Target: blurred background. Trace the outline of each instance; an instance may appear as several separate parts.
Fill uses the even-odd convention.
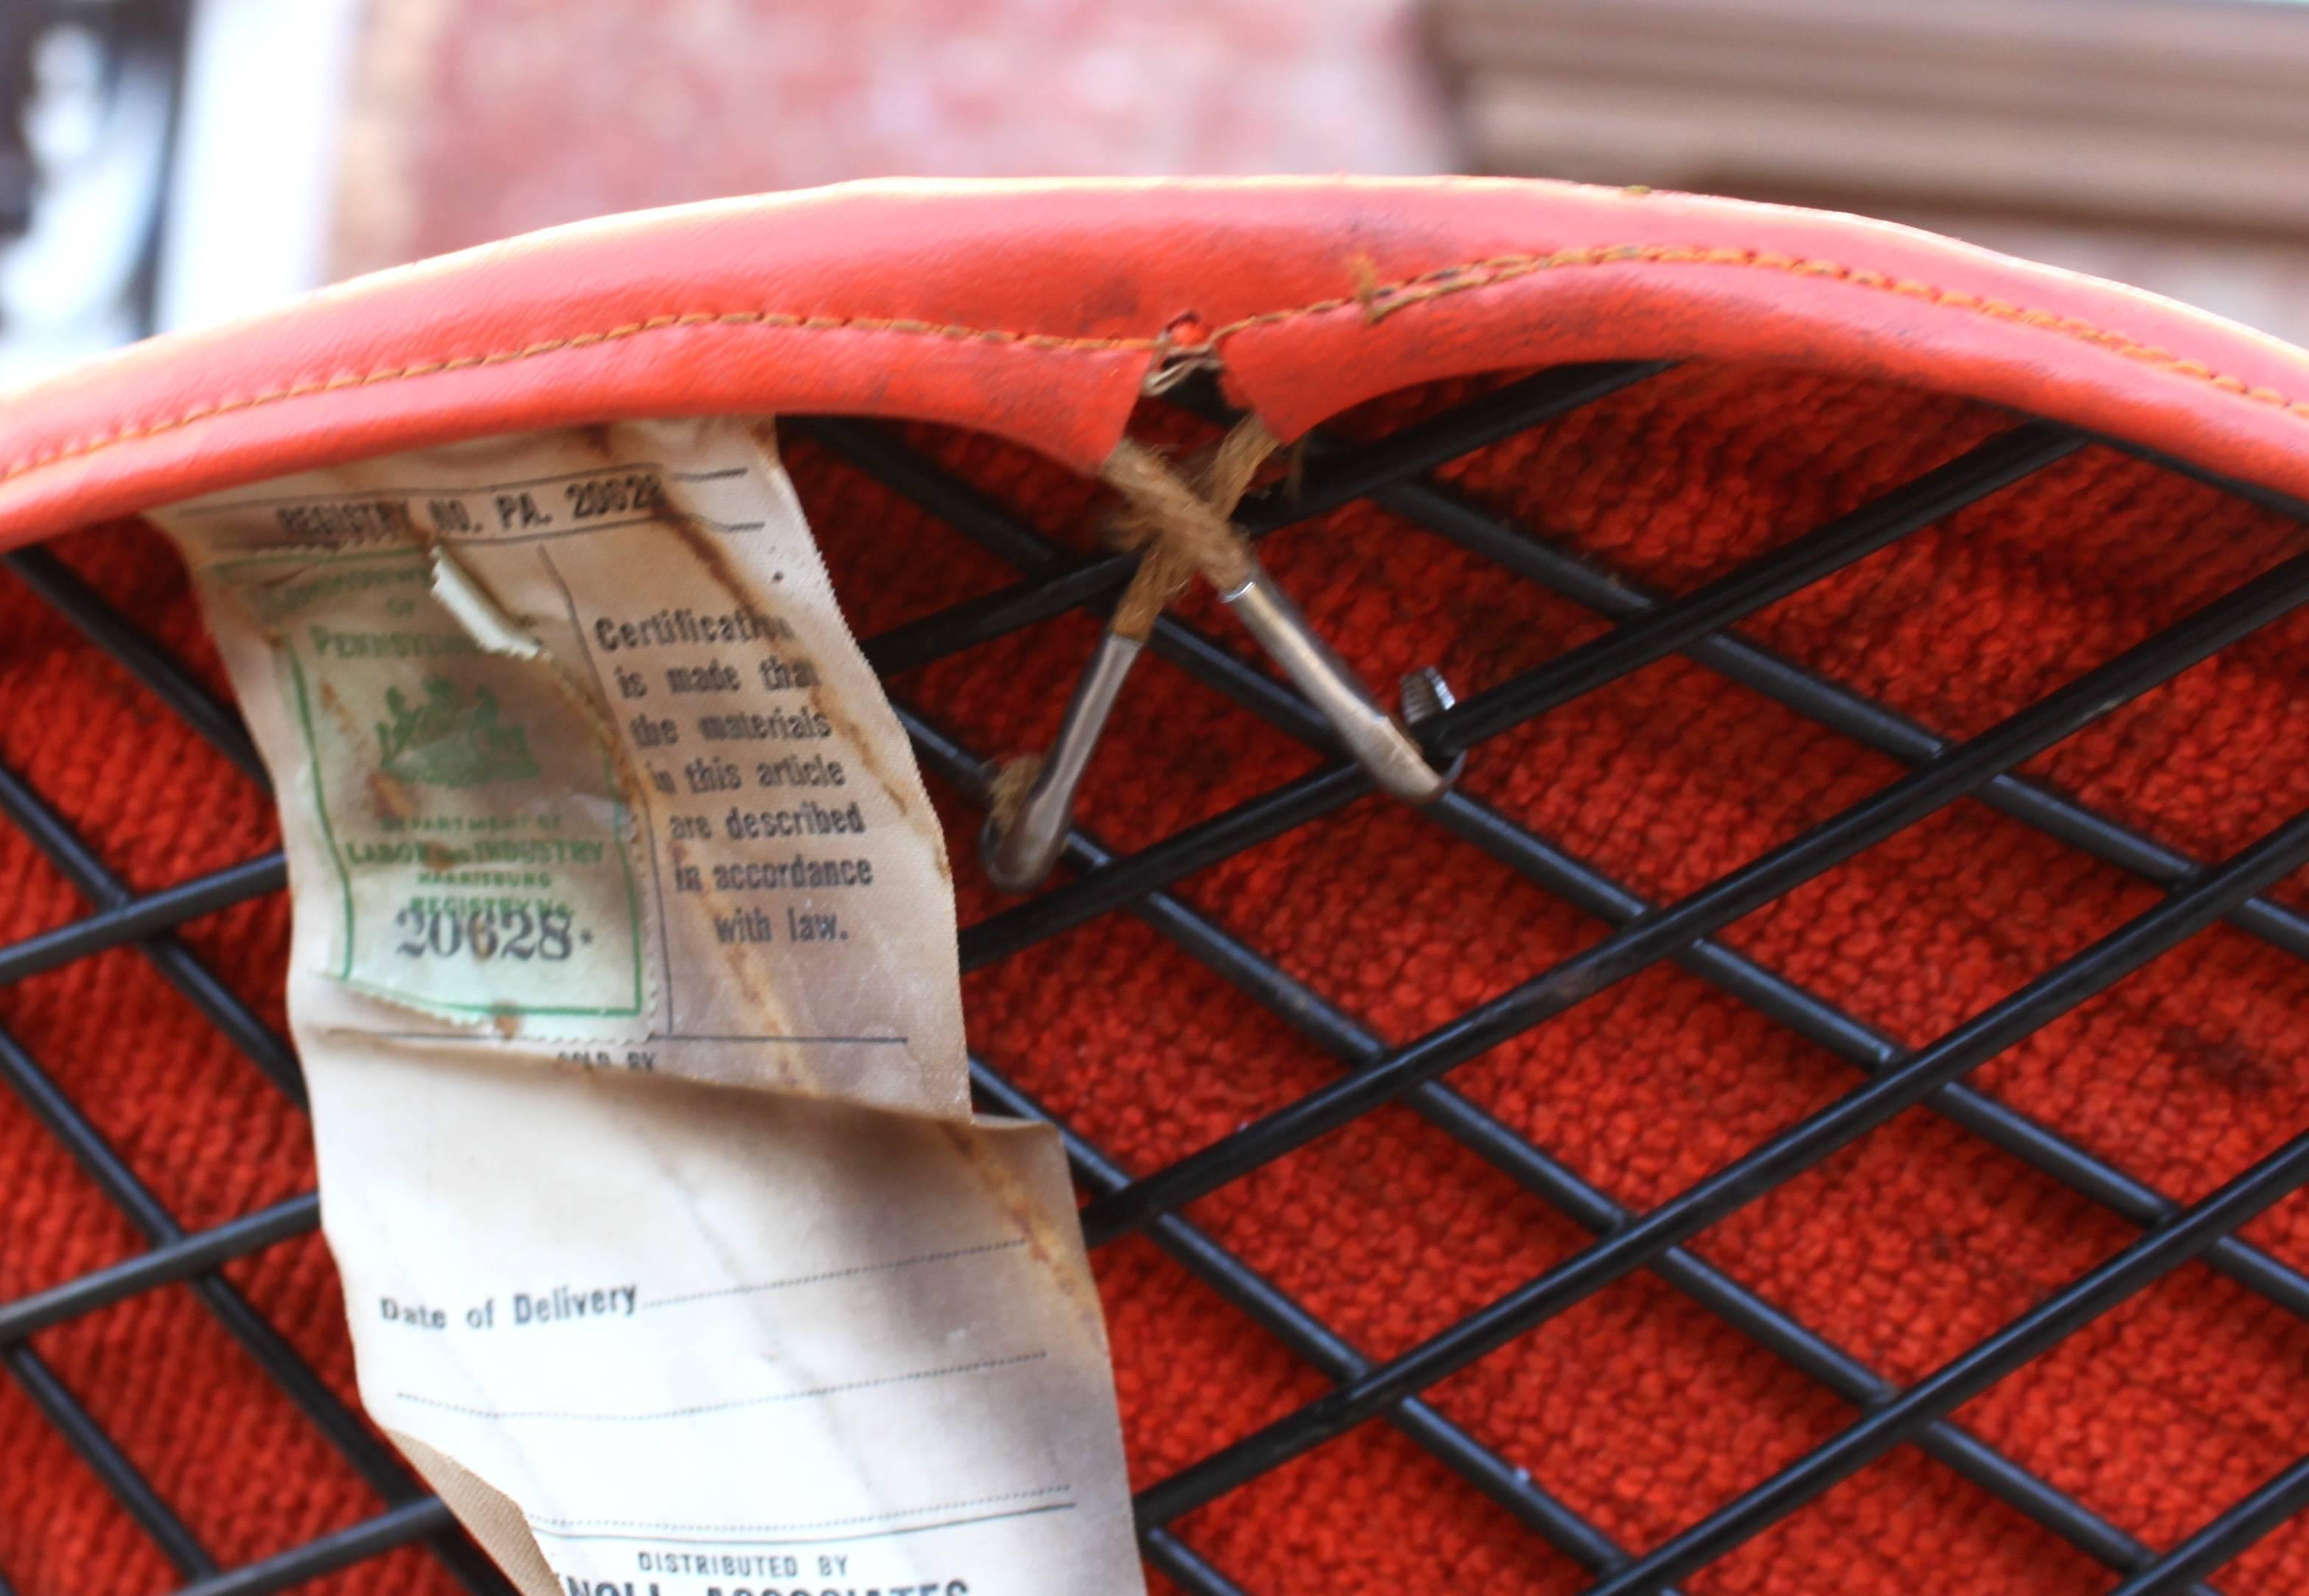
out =
[[[1861,211],[2159,290],[2299,342],[2309,342],[2309,9],[2291,0],[0,0],[0,381],[17,381],[151,330],[216,322],[345,275],[604,211],[871,176],[1478,171],[1692,189]]]

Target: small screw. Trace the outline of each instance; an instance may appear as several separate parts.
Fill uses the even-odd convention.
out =
[[[1454,706],[1457,700],[1446,678],[1437,668],[1428,665],[1404,676],[1400,683],[1400,715],[1405,726],[1415,726],[1439,716]]]
[[[1454,706],[1457,699],[1438,667],[1425,666],[1402,677],[1399,686],[1399,718],[1405,729],[1414,730],[1423,724],[1437,719]],[[1442,772],[1446,787],[1457,782],[1465,767],[1466,756],[1464,751],[1454,756]]]

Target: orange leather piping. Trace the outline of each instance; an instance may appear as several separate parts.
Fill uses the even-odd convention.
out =
[[[1423,381],[1508,367],[1582,359],[1695,357],[1796,364],[1966,393],[2155,445],[2209,468],[2309,497],[2309,354],[2158,298],[1879,222],[1736,202],[1525,180],[1330,180],[866,185],[675,209],[562,229],[347,283],[244,324],[148,342],[7,398],[0,463],[0,547],[193,495],[339,461],[486,434],[623,417],[739,412],[852,412],[977,427],[1093,471],[1118,441],[1150,367],[1169,349],[1215,350],[1233,393],[1285,440],[1359,400]]]

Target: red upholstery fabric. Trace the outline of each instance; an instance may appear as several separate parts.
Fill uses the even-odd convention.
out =
[[[1276,180],[1070,184],[869,184],[671,209],[566,228],[361,279],[245,324],[151,342],[37,388],[11,404],[0,469],[0,544],[295,469],[489,432],[645,414],[862,412],[937,420],[992,432],[1088,471],[1111,449],[1149,367],[1167,349],[1207,348],[1224,357],[1232,390],[1286,440],[1339,408],[1420,382],[1525,363],[1665,356],[1780,361],[1953,390],[2159,444],[2228,472],[2309,495],[2309,355],[2158,298],[1881,222],[1739,202],[1526,180]]]
[[[1933,343],[1859,356],[1860,332],[1799,370],[1793,343],[1691,365],[1449,468],[1467,491],[1666,589],[1684,591],[1958,453],[2001,426],[1983,374],[2042,364],[2041,331],[2000,322],[1989,353]],[[1750,634],[1953,735],[1976,730],[2301,546],[2300,526],[2113,452],[2092,449],[1764,613]],[[1924,1112],[1913,1112],[1705,1236],[1697,1250],[1898,1382],[1914,1379],[2132,1238],[2132,1228]],[[1647,1274],[1626,1281],[1440,1388],[1440,1406],[1631,1548],[1653,1545],[1847,1421],[1846,1408]],[[2153,1545],[2169,1545],[2309,1447],[2309,1326],[2194,1264],[1963,1411],[1976,1433]],[[1653,896],[1684,893],[1886,782],[1898,767],[1681,660],[1663,662],[1474,752],[1466,789]],[[2178,1199],[2199,1196],[2309,1122],[2309,968],[2226,927],[2208,934],[1985,1067],[1974,1080]],[[1596,939],[1602,928],[1400,807],[1373,798],[1189,880],[1182,895],[1392,1040],[1405,1040]],[[1331,1078],[1328,1060],[1134,919],[1111,916],[966,980],[973,1045],[1134,1169],[1151,1169]],[[2149,888],[1976,805],[1959,805],[1735,927],[1727,941],[1907,1042],[1926,1041],[2156,898]],[[1195,1217],[1372,1355],[1395,1352],[1576,1249],[1585,1235],[1405,1111],[1389,1109],[1197,1205]],[[1658,969],[1457,1071],[1452,1083],[1632,1207],[1657,1202],[1851,1085],[1851,1070],[1685,973]],[[189,1296],[172,1287],[39,1337],[34,1343],[224,1561],[246,1561],[374,1512],[376,1503]],[[186,1225],[214,1223],[309,1184],[304,1124],[134,952],[119,952],[0,990],[0,1024],[46,1065]],[[0,762],[48,797],[134,885],[155,887],[264,847],[270,805],[13,582],[0,576]],[[1577,1591],[1584,1576],[1383,1425],[1369,1426],[1184,1522],[1188,1540],[1253,1592]],[[2296,617],[2104,720],[2030,768],[2173,844],[2217,857],[2309,802],[2308,624]],[[1598,621],[1363,505],[1281,535],[1267,558],[1323,631],[1371,680],[1432,662],[1471,690],[1601,631]],[[1916,1452],[1901,1450],[1689,1584],[1697,1592],[2094,1592],[2109,1574]],[[1099,1255],[1135,1476],[1156,1479],[1319,1393],[1324,1384],[1142,1239]],[[1168,669],[1149,664],[1086,785],[1084,820],[1117,846],[1145,844],[1306,768],[1311,758]],[[0,1566],[26,1594],[165,1591],[171,1573],[10,1383],[0,1387]],[[1009,580],[1007,569],[846,468],[800,444],[789,461],[860,636]],[[0,1100],[0,1298],[133,1255],[140,1243],[12,1098]],[[893,683],[989,754],[1042,746],[1093,634],[1073,616]],[[2279,466],[2266,401],[2198,409],[2166,397],[2157,367],[2082,363],[2040,390],[2064,414],[2121,407],[2160,442],[2290,482],[2309,477],[2296,445]],[[921,427],[916,440],[1039,527],[1084,538],[1098,494],[1066,466],[983,433]],[[174,560],[141,528],[107,524],[62,546],[98,586],[218,678]],[[333,1273],[311,1238],[227,1271],[345,1393],[351,1387]],[[184,939],[277,1021],[287,910],[277,899],[191,926]],[[0,827],[0,941],[70,919],[86,908],[14,831]],[[1329,374],[1250,363],[1300,420],[1382,385],[1343,352]],[[2309,1588],[2309,1529],[2291,1527],[2220,1574],[2232,1596]],[[1867,289],[1775,272],[1778,309],[1712,301],[1717,338]],[[974,867],[976,816],[938,784],[966,924],[999,905]],[[313,1587],[342,1592],[449,1589],[422,1555],[406,1551]],[[10,524],[43,530],[155,481],[141,465],[115,486],[68,483]],[[2290,1199],[2247,1232],[2283,1259],[2309,1268],[2309,1203]],[[1379,398],[1342,424],[1373,433],[1446,402],[1449,383]],[[1639,325],[1598,323],[1582,353],[1665,352]],[[1382,318],[1406,337],[1442,300]],[[1188,428],[1150,413],[1137,430],[1184,441]],[[1185,612],[1233,639],[1200,597]]]

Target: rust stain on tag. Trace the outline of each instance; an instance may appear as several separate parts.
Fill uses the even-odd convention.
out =
[[[529,1596],[710,1572],[751,1589],[978,1589],[1034,1596],[1142,1591],[1102,1322],[1057,1134],[970,1116],[949,862],[904,733],[845,625],[767,428],[756,422],[615,424],[366,462],[160,513],[189,559],[276,787],[297,895],[290,1014],[310,1081],[328,1236],[344,1277],[364,1402]]]

